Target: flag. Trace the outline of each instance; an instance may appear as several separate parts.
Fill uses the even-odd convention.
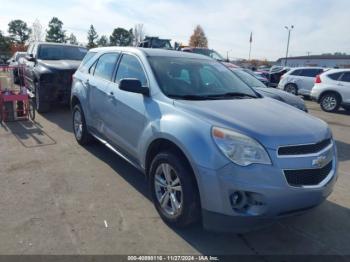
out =
[[[252,33],[251,31],[249,42],[252,43]]]

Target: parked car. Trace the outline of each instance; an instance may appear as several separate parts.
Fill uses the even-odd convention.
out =
[[[317,76],[315,80],[315,84],[311,91],[311,95],[312,99],[318,102],[321,106],[322,110],[329,112],[336,112],[341,107],[350,112],[350,69],[332,69]]]
[[[285,67],[277,67],[275,66],[271,68],[268,74],[269,86],[272,87],[277,87],[280,81],[282,75],[286,74],[290,69],[291,68]]]
[[[9,66],[18,68],[13,69],[14,79],[14,83],[17,84],[24,84],[23,80],[24,80],[22,75],[23,73],[19,67],[23,66],[23,58],[25,57],[26,53],[27,52],[15,52],[13,56],[9,59]]]
[[[140,47],[147,48],[160,48],[169,49],[173,49],[171,44],[171,40],[169,39],[161,39],[158,37],[154,37],[146,36],[144,40],[141,42],[140,42],[138,46]]]
[[[253,75],[248,73],[245,69],[241,69],[237,68],[239,69],[233,69],[232,72],[244,82],[249,86],[255,89],[255,91],[256,91],[263,96],[269,97],[280,101],[286,103],[299,109],[303,111],[308,112],[307,108],[303,99],[301,99],[301,98],[291,94],[284,91],[269,87],[266,86],[266,85]]]
[[[305,97],[310,97],[311,90],[314,84],[314,80],[317,75],[323,73],[325,68],[319,67],[298,67],[292,69],[283,75],[282,76],[278,85],[278,88],[287,92],[291,93],[295,95],[302,95]]]
[[[86,48],[74,45],[53,43],[39,42],[30,44],[27,51],[24,72],[25,84],[31,92],[35,94],[35,100],[36,110],[41,113],[49,111],[53,102],[57,102],[69,103],[72,79],[72,76],[79,66],[87,51]]]
[[[82,64],[73,77],[71,104],[74,135],[79,144],[86,145],[94,137],[144,173],[148,179],[152,198],[156,209],[163,220],[168,224],[179,227],[190,225],[201,218],[205,228],[212,230],[241,232],[268,225],[277,218],[300,213],[319,205],[331,192],[337,177],[337,158],[335,144],[330,129],[326,123],[301,111],[273,99],[263,97],[247,85],[222,64],[202,55],[158,49],[146,49],[115,47],[90,49],[88,55],[90,59]]]
[[[184,47],[186,48],[182,48],[181,51],[186,52],[194,53],[204,55],[212,58],[218,61],[223,64],[230,69],[239,68],[238,66],[233,63],[232,63],[223,57],[216,51],[212,49],[196,47]]]
[[[255,71],[249,70],[251,69],[243,68],[242,70],[249,74],[255,78],[256,78],[265,85],[268,86],[269,84],[269,80],[261,74],[260,74]]]

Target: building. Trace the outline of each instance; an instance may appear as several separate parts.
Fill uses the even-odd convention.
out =
[[[286,66],[291,67],[310,66],[317,66],[329,68],[350,68],[350,55],[311,55],[307,56],[304,56],[288,57]],[[276,61],[276,65],[278,65],[285,66],[285,58],[280,58]]]

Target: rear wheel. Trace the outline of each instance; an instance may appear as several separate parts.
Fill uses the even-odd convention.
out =
[[[187,163],[186,159],[175,151],[166,151],[160,153],[153,159],[150,170],[150,189],[155,207],[163,220],[170,225],[177,227],[184,227],[190,225],[198,220],[200,211],[199,196],[193,174],[193,172]]]
[[[35,119],[35,104],[32,98],[29,99],[29,104],[28,113],[31,120],[34,121]]]
[[[40,113],[44,113],[50,111],[50,105],[49,101],[45,101],[44,99],[43,90],[41,90],[39,83],[36,83],[35,86],[35,106],[36,110]]]
[[[321,109],[326,112],[337,112],[340,106],[340,102],[341,102],[339,97],[340,96],[335,93],[326,93],[321,97],[320,102]]]
[[[85,117],[82,108],[80,104],[78,104],[74,106],[72,114],[73,125],[73,129],[75,137],[77,141],[80,145],[86,145],[90,143],[92,138],[92,137],[88,131],[85,120]]]
[[[298,91],[297,93],[297,86],[294,84],[287,84],[284,89],[285,91],[292,94],[297,95]]]

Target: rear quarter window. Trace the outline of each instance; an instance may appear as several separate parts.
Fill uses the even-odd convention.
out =
[[[302,70],[301,71],[300,76],[311,77],[316,77],[317,75],[322,73],[323,71],[323,69],[304,69]]]
[[[333,80],[336,80],[337,81],[342,74],[342,72],[337,72],[339,73],[334,73],[326,75],[329,76],[327,77]]]

